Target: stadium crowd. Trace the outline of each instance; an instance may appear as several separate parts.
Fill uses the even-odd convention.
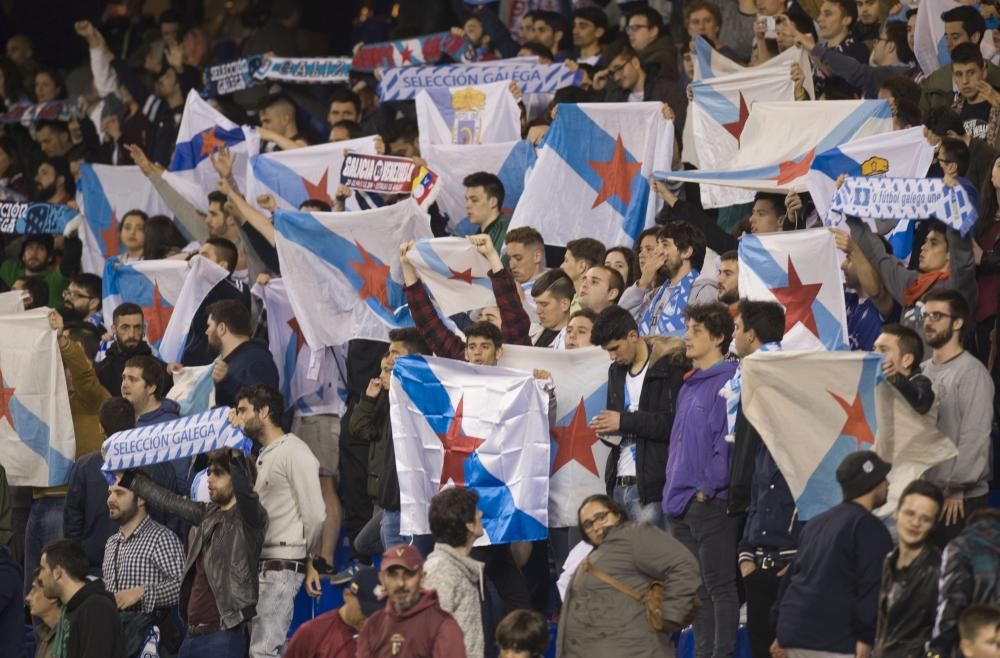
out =
[[[7,486],[14,453],[0,446],[0,656],[45,658],[430,656],[544,656],[672,656],[689,625],[696,658],[1000,657],[1000,511],[989,497],[995,464],[1000,282],[1000,3],[956,3],[938,16],[951,63],[925,72],[914,56],[914,31],[934,2],[901,0],[544,0],[485,2],[298,1],[170,2],[107,0],[95,3],[0,3],[0,115],[52,102],[73,109],[50,117],[0,122],[0,200],[80,207],[81,164],[137,165],[170,212],[152,216],[139,207],[117,216],[118,264],[199,255],[227,271],[195,312],[181,363],[165,363],[151,345],[149,308],[123,302],[105,317],[101,276],[83,265],[82,229],[57,235],[1,233],[0,292],[19,290],[25,310],[47,307],[66,375],[77,453],[68,481],[52,488]],[[229,149],[209,146],[218,183],[200,208],[184,199],[168,176],[189,90],[202,91],[208,67],[247,55],[349,57],[354,46],[448,31],[467,40],[479,61],[532,57],[582,70],[582,82],[534,104],[514,85],[522,114],[522,139],[541,149],[560,104],[658,102],[675,131],[674,169],[693,168],[681,159],[696,36],[733,61],[753,68],[791,48],[807,50],[815,72],[809,85],[800,65],[790,67],[797,101],[888,99],[895,129],[921,126],[936,155],[927,176],[965,189],[978,208],[978,222],[966,235],[937,220],[916,222],[911,259],[897,260],[883,239],[855,218],[838,231],[850,348],[882,354],[882,373],[918,415],[932,414],[958,453],[906,485],[890,516],[874,514],[887,500],[892,464],[870,449],[849,453],[835,469],[843,501],[804,523],[776,457],[739,407],[732,425],[725,390],[739,385],[741,358],[780,349],[787,325],[784,305],[740,296],[740,239],[824,225],[808,192],[758,191],[751,204],[703,208],[697,183],[650,182],[662,210],[632,244],[610,245],[583,234],[561,246],[547,244],[543,227],[511,227],[499,171],[476,171],[462,181],[473,246],[487,263],[496,303],[445,325],[414,263],[412,242],[397,246],[403,289],[415,326],[389,330],[387,342],[356,338],[338,351],[335,387],[346,391],[342,413],[316,413],[283,394],[260,300],[249,290],[280,279],[282,264],[271,221],[274,198],[251,198]],[[576,527],[552,528],[548,540],[483,546],[482,489],[444,487],[426,507],[430,535],[404,535],[389,389],[395,360],[408,355],[432,355],[496,367],[506,344],[573,350],[596,345],[610,356],[605,409],[586,421],[611,450],[600,470],[607,491],[579,497]],[[379,71],[352,71],[344,83],[265,82],[208,101],[236,124],[256,126],[264,154],[378,134],[378,152],[423,161],[413,101],[378,101]],[[182,367],[211,365],[215,400],[254,444],[250,455],[230,449],[104,475],[102,443],[116,432],[177,420],[181,408],[166,396]],[[341,185],[301,204],[307,212],[360,212],[372,198]],[[293,629],[298,592],[316,597],[342,587],[343,605]],[[443,238],[452,226],[438,204],[429,208],[430,229]],[[15,427],[6,379],[0,397],[0,423]],[[191,476],[204,469],[205,489],[196,496]]]

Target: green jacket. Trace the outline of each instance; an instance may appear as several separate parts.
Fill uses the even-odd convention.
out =
[[[926,115],[929,110],[939,107],[949,107],[953,105],[955,98],[951,64],[941,67],[926,77],[922,83],[922,92],[919,105],[922,117]],[[994,88],[1000,88],[1000,68],[987,61],[987,80]]]
[[[49,297],[47,305],[51,308],[61,308],[63,304],[62,294],[68,283],[67,279],[63,276],[58,264],[39,275],[45,280],[49,288]],[[12,286],[17,279],[26,274],[26,270],[20,260],[9,259],[0,264],[0,277],[8,286]]]

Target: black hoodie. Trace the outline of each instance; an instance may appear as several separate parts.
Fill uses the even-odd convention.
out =
[[[65,605],[59,624],[68,623],[68,635],[65,639],[65,658],[125,658],[126,652],[125,636],[115,601],[114,596],[106,590],[102,580],[88,581]],[[57,631],[57,643],[62,633]]]

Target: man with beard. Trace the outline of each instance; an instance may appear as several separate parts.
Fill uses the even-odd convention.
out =
[[[367,619],[358,637],[357,657],[404,656],[408,658],[462,658],[466,656],[462,631],[453,617],[440,608],[435,590],[426,590],[421,587],[424,575],[422,556],[413,545],[399,545],[385,551],[382,557],[379,579],[386,594],[386,607]]]
[[[883,566],[874,654],[880,658],[902,658],[923,654],[926,642],[930,639],[935,620],[941,559],[941,553],[929,540],[945,498],[940,489],[926,480],[914,480],[903,491],[895,514],[899,545],[886,559]]]
[[[36,185],[36,190],[33,200],[41,202],[56,204],[65,204],[72,200],[75,189],[75,183],[67,159],[59,157],[46,157],[39,163],[34,180]]]
[[[718,301],[729,306],[736,304],[739,300],[738,278],[739,274],[738,252],[735,250],[725,251],[720,257],[719,270],[717,277],[718,293]]]
[[[78,273],[70,281],[66,289],[62,294],[63,299],[62,314],[66,321],[73,321],[88,322],[99,328],[104,334],[103,317],[101,312],[102,302],[102,278],[92,273]]]
[[[886,503],[889,485],[886,477],[892,467],[874,452],[865,450],[848,454],[837,468],[836,476],[843,492],[843,502],[810,520],[802,531],[799,551],[782,584],[782,592],[775,607],[777,638],[771,648],[772,656],[782,651],[790,658],[801,658],[821,652],[825,655],[844,654],[863,658],[871,655],[875,635],[882,564],[893,547],[891,536],[883,523],[871,512]]]
[[[207,309],[216,302],[228,299],[235,300],[250,308],[250,296],[247,287],[233,279],[239,259],[239,251],[237,245],[225,238],[211,237],[200,248],[200,255],[222,267],[228,271],[228,276],[219,282],[208,292],[192,318],[188,341],[180,361],[185,366],[197,366],[206,365],[212,361],[205,331],[207,327]]]
[[[311,562],[311,551],[318,550],[321,531],[326,516],[319,478],[319,463],[307,444],[294,434],[284,432],[280,424],[284,412],[282,395],[276,389],[259,383],[239,390],[232,421],[234,426],[242,428],[245,434],[262,447],[257,463],[258,475],[254,488],[269,518],[259,564],[259,608],[266,612],[251,621],[250,657],[282,656],[292,617],[295,597],[304,580],[309,595],[318,597],[322,592],[319,577]]]
[[[959,453],[957,457],[932,468],[923,477],[941,488],[946,496],[941,512],[941,521],[933,532],[933,540],[941,547],[957,536],[964,526],[964,518],[976,510],[986,506],[990,471],[989,455],[993,408],[994,386],[986,366],[962,347],[962,334],[971,324],[970,305],[958,291],[951,289],[937,289],[923,295],[924,338],[932,349],[932,357],[922,365],[923,373],[934,383],[940,402],[937,428],[951,438]]]
[[[245,623],[257,615],[258,579],[247,576],[256,572],[267,523],[267,515],[253,489],[252,467],[240,452],[221,450],[209,454],[207,475],[210,503],[197,503],[158,486],[142,474],[131,470],[122,473],[117,485],[133,492],[152,506],[178,516],[197,527],[184,569],[181,590],[180,610],[187,627],[187,634],[178,653],[179,658],[208,655],[226,656],[243,655],[246,650]]]
[[[144,317],[142,308],[133,303],[124,303],[116,306],[113,314],[112,333],[115,339],[107,349],[103,360],[96,364],[96,371],[101,384],[116,398],[121,395],[122,377],[126,362],[133,357],[141,355],[152,356],[152,351],[145,339]],[[168,391],[173,382],[166,374],[162,391]],[[157,359],[161,365],[166,365]]]
[[[54,250],[54,236],[43,234],[29,234],[24,238],[18,259],[9,259],[0,264],[0,278],[10,287],[16,289],[14,284],[17,279],[27,276],[35,276],[45,281],[48,287],[48,299],[34,300],[37,308],[39,303],[58,309],[62,304],[62,292],[66,286],[66,278],[58,265],[50,266]]]
[[[138,627],[151,625],[154,610],[174,607],[179,600],[184,553],[183,547],[177,535],[151,518],[145,501],[133,492],[118,485],[117,481],[108,488],[107,504],[110,519],[119,526],[119,531],[107,539],[103,557],[102,578],[108,591],[114,595],[118,609],[124,613],[142,613],[144,619],[135,614],[123,614],[123,623],[127,628],[134,624]],[[142,639],[146,633],[134,633]]]
[[[223,300],[210,305],[207,309],[208,316],[206,333],[210,355],[219,357],[214,364],[212,375],[215,384],[217,405],[235,407],[237,393],[245,387],[255,384],[264,384],[278,390],[279,382],[276,366],[266,346],[250,340],[251,330],[250,314],[248,308],[237,300]]]

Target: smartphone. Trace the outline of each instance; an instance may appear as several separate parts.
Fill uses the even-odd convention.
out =
[[[777,39],[777,17],[773,16],[764,16],[765,30],[765,38],[770,39]]]

